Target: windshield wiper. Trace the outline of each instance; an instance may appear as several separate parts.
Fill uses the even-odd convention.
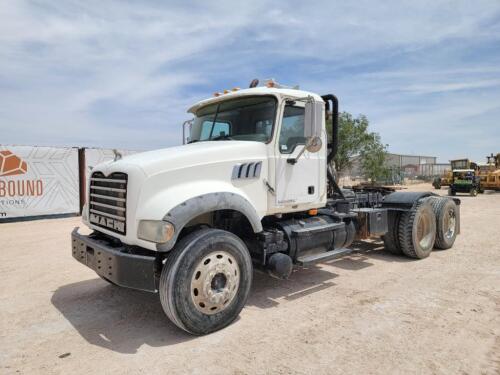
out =
[[[186,143],[189,144],[194,143],[200,141],[197,139],[193,139],[195,140],[192,140]]]
[[[221,135],[211,138],[209,139],[211,140],[233,140],[233,138],[226,134],[222,135]]]

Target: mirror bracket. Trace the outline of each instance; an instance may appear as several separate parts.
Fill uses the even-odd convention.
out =
[[[322,142],[320,137],[311,137],[307,139],[306,143],[302,149],[299,153],[295,158],[288,158],[287,161],[288,164],[295,165],[306,150],[312,153],[318,152],[321,148],[322,146]]]

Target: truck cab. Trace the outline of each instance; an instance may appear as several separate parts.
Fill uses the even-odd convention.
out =
[[[317,95],[303,91],[263,87],[237,91],[199,102],[188,110],[194,115],[187,143],[181,146],[134,155],[98,166],[94,169],[88,185],[90,198],[84,210],[84,222],[91,228],[116,237],[125,243],[156,250],[157,244],[136,234],[144,220],[162,222],[166,214],[181,203],[198,196],[227,195],[227,202],[231,207],[240,206],[254,227],[260,229],[260,221],[266,216],[307,210],[324,206],[326,202],[326,160],[327,156],[324,101]],[[314,114],[321,119],[316,130],[316,141],[323,146],[316,153],[305,150],[306,103],[312,107],[315,103],[322,103],[321,110]],[[126,187],[126,191],[112,191],[119,198],[126,193],[127,203],[117,201],[114,208],[102,195],[104,191],[99,185],[112,184],[114,180],[118,189]],[[115,174],[124,178],[104,179]],[[118,224],[126,221],[126,227]]]
[[[115,285],[159,293],[165,313],[177,326],[193,334],[210,333],[231,323],[243,308],[251,286],[253,267],[265,270],[272,276],[283,279],[289,278],[293,267],[305,266],[346,255],[353,241],[382,236],[387,249],[392,253],[421,259],[427,257],[434,248],[451,248],[459,231],[459,201],[435,196],[430,192],[415,193],[340,190],[331,165],[338,146],[338,99],[332,94],[324,95],[283,87],[271,80],[264,88],[255,85],[243,90],[229,90],[192,105],[187,111],[195,117],[185,125],[184,145],[127,156],[98,165],[92,171],[87,183],[88,197],[82,213],[82,222],[94,232],[86,237],[74,229],[72,236],[72,254],[75,259],[94,270],[101,278]],[[326,133],[326,120],[329,115],[332,119],[332,135]]]

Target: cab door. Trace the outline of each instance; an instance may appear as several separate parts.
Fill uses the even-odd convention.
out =
[[[321,158],[325,156],[323,151],[312,153],[305,150],[306,139],[304,130],[305,122],[305,102],[296,102],[290,103],[284,102],[283,113],[280,130],[278,135],[275,161],[276,159],[276,206],[295,209],[300,205],[308,204],[319,201],[320,195]],[[299,159],[296,158],[303,152]]]

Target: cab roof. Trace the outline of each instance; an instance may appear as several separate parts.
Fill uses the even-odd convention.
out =
[[[312,96],[316,102],[324,100],[317,94],[311,92],[300,90],[287,88],[265,87],[254,87],[256,88],[251,88],[232,91],[226,94],[222,94],[219,96],[206,99],[198,102],[189,108],[187,112],[194,114],[198,109],[207,105],[241,97],[260,95],[272,95],[279,99],[286,98],[292,98],[290,99]]]

